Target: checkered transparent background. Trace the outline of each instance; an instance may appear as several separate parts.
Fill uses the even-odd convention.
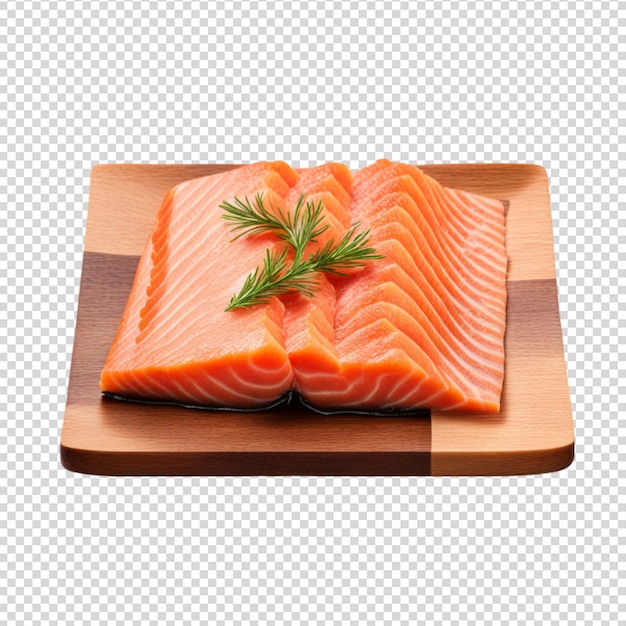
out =
[[[625,434],[619,419],[626,408],[622,391],[626,263],[623,250],[626,152],[626,10],[618,2],[542,2],[497,3],[415,2],[0,2],[0,281],[2,448],[0,463],[0,622],[12,624],[266,624],[616,624],[626,610]],[[68,473],[59,464],[58,449],[74,330],[91,166],[111,162],[239,162],[283,158],[300,167],[336,159],[358,168],[381,156],[413,162],[532,162],[544,166],[550,175],[562,323],[577,433],[577,457],[572,467],[555,474],[508,478],[105,478]]]

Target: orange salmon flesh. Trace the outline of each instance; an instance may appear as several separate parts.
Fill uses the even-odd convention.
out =
[[[253,163],[221,174],[186,181],[170,190],[164,198],[140,261],[123,317],[102,371],[100,385],[102,392],[130,399],[171,402],[195,406],[252,409],[268,406],[295,391],[311,406],[324,410],[398,411],[432,409],[498,413],[504,376],[504,337],[506,321],[506,287],[505,208],[502,201],[444,187],[416,166],[383,160],[354,172],[340,162],[297,170],[282,161]],[[232,226],[223,218],[220,203],[254,197],[261,192],[266,205],[293,212],[301,195],[323,206],[327,230],[306,252],[341,238],[354,222],[370,231],[369,244],[384,258],[368,261],[363,269],[343,277],[322,273],[314,297],[293,293],[272,297],[267,304],[225,311],[232,295],[239,292],[247,275],[261,264],[267,249],[279,252],[285,244],[275,234],[263,233],[233,239]]]

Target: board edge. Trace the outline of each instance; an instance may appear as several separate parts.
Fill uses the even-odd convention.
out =
[[[430,451],[379,452],[299,452],[293,451],[273,452],[189,452],[182,454],[178,452],[118,452],[87,450],[72,447],[60,442],[60,460],[64,469],[77,473],[106,476],[320,476],[431,476]]]

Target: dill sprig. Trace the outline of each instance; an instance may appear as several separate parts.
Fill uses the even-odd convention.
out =
[[[267,249],[262,268],[256,268],[252,273],[248,275],[239,293],[232,296],[226,311],[236,308],[245,308],[267,303],[271,297],[297,291],[309,297],[313,296],[319,285],[318,275],[313,267],[310,259],[299,263],[289,265],[286,260],[288,249],[284,248],[280,254]]]
[[[317,205],[305,201],[305,194],[301,195],[292,216],[289,210],[285,213],[279,206],[270,211],[265,207],[262,194],[257,193],[253,204],[247,197],[243,201],[235,197],[233,203],[225,202],[220,205],[224,212],[223,217],[233,225],[232,230],[236,235],[233,240],[247,234],[259,234],[265,232],[273,232],[291,246],[295,252],[296,259],[300,259],[307,244],[313,242],[328,229],[328,225],[319,226],[323,220],[323,206],[321,200]]]
[[[287,246],[279,253],[267,249],[262,267],[257,267],[246,279],[239,293],[232,296],[226,311],[236,308],[244,308],[267,303],[271,297],[297,291],[311,298],[319,286],[318,271],[344,276],[347,271],[364,266],[367,261],[384,258],[368,245],[370,229],[357,233],[358,223],[352,225],[338,244],[330,240],[321,249],[303,259],[305,247],[327,230],[328,225],[323,225],[323,205],[305,202],[305,194],[301,195],[293,214],[278,208],[266,209],[261,194],[257,194],[253,203],[247,197],[243,200],[235,198],[233,203],[225,202],[219,206],[224,210],[223,218],[230,222],[236,239],[244,235],[273,232],[294,250],[294,260],[289,264],[287,260]]]
[[[352,225],[338,244],[334,245],[332,239],[324,247],[311,256],[311,261],[315,267],[316,271],[320,271],[344,276],[348,270],[365,266],[367,261],[383,258],[383,255],[377,254],[374,248],[366,246],[369,240],[369,229],[360,232],[356,232],[360,223]]]

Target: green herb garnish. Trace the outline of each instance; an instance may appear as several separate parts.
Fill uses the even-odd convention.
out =
[[[244,235],[273,232],[294,250],[294,260],[289,264],[287,260],[288,247],[278,254],[267,250],[262,266],[248,275],[240,292],[232,297],[226,310],[249,307],[268,302],[271,297],[291,292],[299,292],[311,298],[319,286],[317,271],[343,275],[348,270],[364,266],[368,260],[384,258],[367,245],[369,238],[369,230],[357,232],[358,223],[352,226],[336,246],[331,239],[323,248],[303,259],[305,248],[327,230],[328,225],[323,225],[323,205],[305,202],[305,196],[301,195],[293,214],[278,208],[270,212],[265,208],[261,194],[257,194],[253,203],[246,197],[243,201],[235,198],[233,203],[226,202],[219,206],[224,210],[223,217],[232,224],[236,239]]]
[[[262,194],[258,193],[255,197],[254,204],[246,197],[243,201],[235,198],[233,203],[226,202],[219,206],[224,210],[223,218],[232,224],[236,239],[246,234],[258,234],[264,232],[273,232],[287,243],[295,250],[296,258],[301,258],[307,244],[316,241],[319,236],[328,229],[328,225],[320,226],[323,219],[323,206],[321,202],[316,205],[305,201],[305,195],[301,194],[292,217],[290,212],[284,213],[281,208],[276,208],[274,213],[265,209]]]

